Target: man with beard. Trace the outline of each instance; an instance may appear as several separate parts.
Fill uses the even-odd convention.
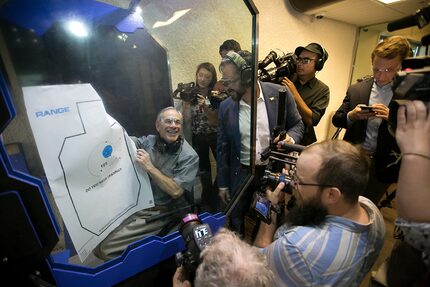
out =
[[[137,146],[136,163],[149,174],[155,206],[135,213],[128,218],[102,241],[93,252],[101,259],[108,260],[120,255],[129,244],[145,236],[152,235],[163,236],[176,227],[183,215],[191,210],[183,208],[189,205],[186,196],[192,189],[199,165],[199,160],[198,156],[191,146],[181,137],[182,115],[173,107],[167,107],[160,111],[156,120],[156,128],[158,135],[143,136],[139,138],[131,137]],[[171,210],[184,210],[176,214],[148,222],[151,217]]]
[[[223,202],[227,203],[240,185],[243,180],[250,172],[250,160],[252,148],[251,137],[251,100],[253,96],[251,87],[253,74],[251,69],[252,55],[249,51],[230,52],[223,59],[220,65],[222,76],[221,80],[227,92],[230,97],[221,103],[218,114],[217,163],[217,170],[219,194]],[[269,146],[272,132],[276,125],[279,104],[278,99],[280,90],[286,90],[286,88],[276,84],[256,81],[253,85],[256,99],[257,116],[256,123],[256,142],[255,149],[256,163],[254,179],[242,196],[230,215],[230,223],[232,229],[242,235],[244,234],[244,217],[249,207],[253,194],[259,187],[261,178],[264,173],[266,162],[261,161],[261,152]],[[287,133],[284,141],[291,143],[299,143],[303,136],[304,126],[291,93],[287,90],[285,104],[284,129]]]
[[[276,213],[272,211],[272,224],[261,223],[254,245],[262,247],[275,276],[276,286],[359,286],[361,282],[376,260],[382,247],[385,234],[384,220],[377,207],[369,200],[358,195],[366,188],[369,170],[369,160],[365,152],[345,141],[326,141],[308,146],[300,155],[291,182],[296,200],[296,205],[290,210],[285,210],[286,222],[277,229]],[[281,192],[285,183],[280,183],[274,192],[267,190],[266,196],[275,207],[284,198],[286,205],[292,196]]]

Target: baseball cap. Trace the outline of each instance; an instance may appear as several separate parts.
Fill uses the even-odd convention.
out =
[[[295,49],[295,53],[298,57],[302,51],[305,50],[318,54],[322,59],[323,55],[323,52],[321,46],[316,43],[311,43],[304,47],[300,46]]]

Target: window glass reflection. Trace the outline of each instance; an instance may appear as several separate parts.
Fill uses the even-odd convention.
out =
[[[0,9],[0,25],[2,40],[2,55],[7,61],[6,70],[11,80],[14,99],[18,114],[2,135],[6,144],[16,143],[22,147],[22,155],[30,174],[42,178],[52,200],[56,196],[53,190],[31,129],[26,111],[31,109],[24,104],[23,87],[58,86],[70,85],[77,86],[89,84],[101,100],[102,106],[109,116],[105,122],[114,126],[119,123],[118,135],[134,137],[136,149],[140,150],[149,145],[141,137],[162,136],[166,142],[159,143],[154,137],[151,143],[156,152],[145,154],[133,151],[129,141],[124,146],[128,154],[137,157],[144,163],[147,154],[154,165],[162,166],[163,156],[156,155],[164,145],[164,155],[170,148],[175,152],[174,142],[169,140],[180,132],[180,143],[187,142],[198,155],[199,163],[197,172],[186,172],[193,180],[178,176],[179,170],[164,171],[164,175],[183,188],[183,197],[174,193],[174,188],[166,188],[173,193],[167,195],[175,201],[179,198],[185,199],[173,207],[167,207],[168,216],[161,218],[161,208],[164,198],[154,195],[154,206],[142,211],[155,216],[153,222],[163,229],[163,233],[147,233],[162,236],[175,230],[178,220],[185,212],[223,211],[225,207],[219,200],[217,182],[216,160],[217,138],[217,112],[219,105],[227,96],[223,91],[225,87],[219,81],[220,45],[227,39],[236,38],[246,49],[251,50],[252,26],[252,17],[246,5],[243,1],[176,1],[143,1],[134,7],[119,7],[98,1],[18,1],[7,1]],[[193,82],[196,87],[191,100],[175,99],[173,91],[178,84]],[[157,115],[164,107],[175,106],[182,114],[181,122],[173,115],[158,121]],[[115,154],[115,145],[106,143],[97,155],[106,159]],[[69,238],[66,231],[57,249],[74,248],[72,241],[76,238]],[[139,166],[148,173],[152,184],[156,181],[149,166]],[[84,117],[80,108],[75,121],[82,122]],[[101,161],[100,174],[110,165]],[[91,212],[94,216],[102,212],[103,206]],[[98,122],[100,118],[88,116],[88,120]],[[67,130],[71,126],[63,125],[58,130]],[[76,150],[77,158],[86,152]],[[195,162],[187,162],[187,169],[191,168]],[[100,186],[106,181],[101,177]],[[247,170],[244,179],[251,174]],[[82,145],[82,149],[91,148]],[[113,173],[108,171],[105,177]],[[139,217],[149,221],[148,217]],[[59,214],[59,222],[63,222]]]

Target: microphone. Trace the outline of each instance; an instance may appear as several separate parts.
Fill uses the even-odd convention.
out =
[[[301,153],[306,147],[306,146],[295,144],[290,144],[285,142],[281,142],[281,148],[282,148],[290,152],[295,151]]]
[[[277,56],[277,54],[274,50],[270,51],[268,55],[258,64],[258,69],[263,69],[275,60],[276,60]]]
[[[403,18],[397,20],[387,24],[387,31],[391,32],[397,30],[406,28],[411,27],[417,25],[415,18],[414,14],[413,16],[407,16]]]
[[[390,32],[401,29],[407,28],[413,26],[417,25],[420,29],[422,28],[426,25],[428,24],[430,17],[430,7],[426,7],[422,9],[420,9],[413,15],[404,17],[398,20],[392,22],[387,25],[387,30]]]

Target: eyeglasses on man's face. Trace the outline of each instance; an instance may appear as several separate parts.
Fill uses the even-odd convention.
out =
[[[291,177],[291,183],[293,186],[293,187],[297,189],[299,185],[300,186],[314,186],[326,188],[327,187],[336,187],[332,185],[323,184],[313,183],[306,183],[301,180],[296,174],[293,174]]]
[[[400,68],[400,66],[396,66],[396,67],[383,68],[373,67],[372,69],[374,74],[377,73],[393,73],[397,72]]]
[[[222,77],[221,82],[223,85],[223,86],[227,87],[239,81],[240,79],[241,78],[232,79],[234,80],[228,79],[223,79]]]
[[[297,60],[298,65],[299,64],[303,64],[306,65],[310,63],[311,61],[315,61],[317,59],[311,58],[306,58],[308,57],[303,58],[299,57]]]
[[[174,124],[176,125],[180,125],[182,124],[182,120],[178,118],[174,118],[170,117],[169,118],[165,118],[163,119],[163,123],[170,126]]]

